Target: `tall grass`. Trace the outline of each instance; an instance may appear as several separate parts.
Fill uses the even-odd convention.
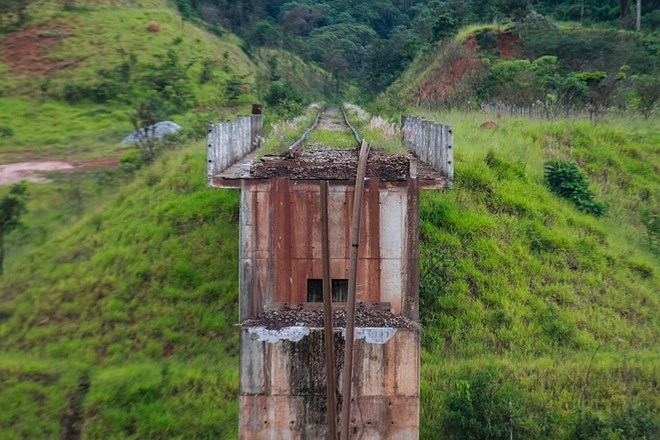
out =
[[[0,364],[5,382],[0,431],[12,436],[48,436],[64,429],[61,421],[70,412],[77,414],[82,431],[93,438],[111,436],[184,436],[193,432],[197,436],[236,437],[238,339],[233,325],[237,319],[237,192],[207,189],[203,169],[205,148],[199,143],[196,148],[168,154],[114,196],[112,201],[83,216],[77,223],[31,253],[10,263],[0,284],[0,343],[2,350]],[[32,380],[39,383],[40,393],[22,393]],[[28,369],[47,370],[33,379]],[[84,396],[74,398],[84,382]],[[35,417],[45,420],[35,425]]]
[[[648,236],[639,212],[658,207],[658,130],[634,120],[615,119],[598,126],[568,121],[499,120],[497,130],[479,130],[485,114],[426,114],[455,128],[456,176],[454,188],[444,192],[428,191],[421,196],[421,244],[422,400],[421,439],[461,438],[460,419],[482,429],[490,423],[494,433],[517,438],[631,438],[632,427],[648,434],[657,428],[660,405],[658,385],[658,250]],[[238,339],[235,327],[238,292],[237,233],[238,193],[205,188],[204,145],[198,144],[166,155],[75,223],[32,251],[25,250],[10,262],[0,288],[0,437],[54,437],[78,426],[83,437],[206,437],[235,438],[237,425]],[[573,160],[588,174],[592,190],[611,207],[602,219],[581,213],[570,203],[553,195],[543,184],[543,164],[549,157]]]
[[[656,434],[660,425],[656,367],[658,359],[658,250],[640,219],[640,212],[657,209],[660,180],[657,171],[659,130],[633,119],[615,117],[598,127],[584,122],[502,119],[495,130],[478,129],[487,115],[453,113],[424,115],[454,126],[457,164],[455,185],[451,191],[425,194],[421,200],[421,318],[423,325],[422,438],[439,438],[437,432],[444,431],[449,438],[469,438],[452,434],[457,419],[446,414],[458,388],[464,383],[476,385],[478,375],[491,370],[499,375],[488,390],[517,389],[513,412],[517,420],[514,435],[520,438],[578,438],[587,428],[581,414],[588,414],[590,437],[626,438],[629,426],[646,427]],[[605,200],[611,211],[601,220],[580,212],[573,205],[551,194],[543,184],[543,162],[553,157],[574,161],[587,173],[599,200]],[[475,417],[476,405],[458,411],[465,417]],[[499,410],[487,405],[485,411]]]

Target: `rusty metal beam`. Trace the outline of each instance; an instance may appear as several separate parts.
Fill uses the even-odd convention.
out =
[[[347,310],[345,351],[343,392],[342,420],[341,440],[349,439],[353,361],[353,354],[355,323],[355,313],[357,270],[360,225],[362,210],[362,199],[364,187],[367,160],[370,146],[366,141],[362,140],[356,176],[351,229],[351,242],[349,270]]]
[[[324,334],[326,349],[327,405],[328,427],[328,438],[331,440],[337,440],[336,394],[335,373],[334,334],[330,269],[329,240],[328,205],[328,182],[323,179],[320,183],[320,204],[322,263],[323,283]]]

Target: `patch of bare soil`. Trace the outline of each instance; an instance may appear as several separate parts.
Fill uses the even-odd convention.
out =
[[[119,163],[118,158],[109,158],[107,159],[86,160],[70,161],[35,161],[6,164],[0,164],[0,185],[7,185],[19,182],[25,180],[36,183],[47,183],[51,181],[45,175],[46,173],[61,172],[68,172],[68,173],[101,168],[109,168],[117,166]]]
[[[424,83],[416,94],[414,99],[416,105],[426,102],[431,102],[436,101],[445,97],[466,77],[479,70],[482,66],[481,60],[475,56],[465,56],[459,58],[444,68],[438,71]]]
[[[267,157],[262,161],[255,164],[251,167],[251,178],[287,177],[291,179],[302,179],[347,180],[354,179],[357,171],[358,155],[358,150],[329,149],[317,148],[309,151],[298,157],[290,159],[277,157],[273,158]],[[409,178],[409,155],[386,155],[372,148],[369,153],[366,176],[370,178],[376,178],[386,180],[404,180]]]
[[[52,172],[71,172],[76,168],[68,162],[62,161],[43,161],[41,162],[24,162],[4,165],[0,165],[0,185],[7,185],[25,180],[37,183],[46,183],[50,181],[42,175],[45,173]]]
[[[497,34],[497,42],[498,48],[503,57],[511,57],[517,54],[522,48],[522,44],[519,38],[515,35],[508,34],[502,33]]]
[[[80,60],[69,62],[54,61],[48,58],[48,54],[67,37],[72,35],[70,27],[63,23],[48,23],[24,27],[17,31],[7,34],[2,43],[2,54],[3,62],[8,65],[11,74],[24,74],[45,77],[51,76],[55,71],[70,67],[74,67]]]
[[[324,327],[323,311],[319,310],[301,310],[280,310],[265,312],[253,318],[245,320],[241,323],[241,327],[264,327],[268,329],[276,330],[292,326],[302,326],[318,328]],[[403,316],[394,314],[390,311],[357,304],[356,309],[355,323],[356,327],[381,327],[415,329],[420,328],[417,323]],[[346,310],[334,310],[333,327],[346,328]]]

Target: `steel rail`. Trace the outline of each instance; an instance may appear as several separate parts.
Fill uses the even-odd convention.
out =
[[[303,134],[300,138],[288,147],[288,148],[281,156],[291,159],[295,158],[299,154],[302,147],[303,143],[308,135],[315,129],[318,124],[321,114],[327,109],[323,108],[317,115],[314,122]]]
[[[343,106],[344,105],[340,106],[344,121],[346,124],[351,130],[359,146],[361,145],[362,140],[359,135],[357,131],[354,127],[350,122]]]

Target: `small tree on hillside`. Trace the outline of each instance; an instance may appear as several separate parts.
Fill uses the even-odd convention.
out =
[[[156,124],[160,119],[164,112],[162,102],[155,98],[151,99],[147,99],[139,103],[136,108],[130,119],[136,133],[138,139],[135,145],[140,153],[145,163],[152,163],[156,156],[156,152],[158,141],[155,135]]]
[[[27,187],[24,182],[10,186],[9,193],[0,199],[0,277],[3,272],[4,250],[4,236],[19,226],[21,217],[27,210],[26,206],[27,192]]]

